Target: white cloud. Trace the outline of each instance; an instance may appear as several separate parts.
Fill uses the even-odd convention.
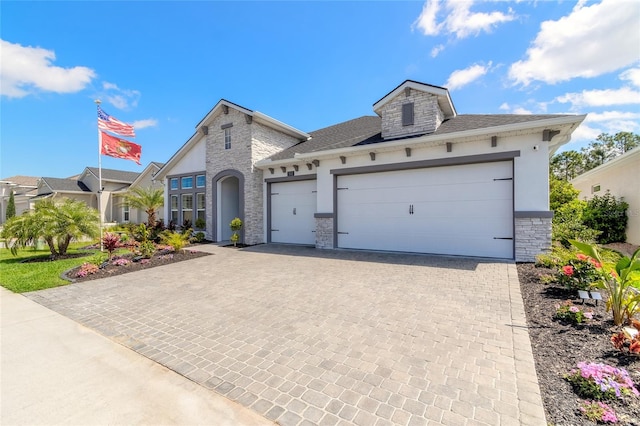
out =
[[[578,93],[569,93],[555,98],[555,101],[562,103],[571,103],[574,108],[587,107],[599,107],[617,105],[640,104],[640,91],[625,87],[618,89],[604,89],[584,90]]]
[[[516,107],[512,112],[513,114],[528,115],[529,115],[533,114],[531,110],[526,109],[522,107]]]
[[[589,113],[583,122],[572,135],[572,142],[579,145],[585,145],[589,142],[594,141],[599,134],[606,133],[613,134],[624,131],[635,133],[640,132],[640,113],[623,111],[607,111],[600,113]]]
[[[118,109],[125,110],[136,106],[141,95],[138,90],[122,89],[115,84],[106,81],[102,83],[102,85],[105,92],[103,95],[108,103],[109,103]]]
[[[483,32],[490,32],[496,25],[515,19],[515,15],[511,9],[506,13],[495,11],[487,13],[483,12],[472,12],[471,9],[474,3],[472,0],[445,0],[441,8],[440,0],[427,0],[424,5],[421,13],[412,26],[413,29],[417,28],[423,32],[423,34],[433,36],[441,34],[453,34],[459,39],[465,38],[473,35],[477,35]],[[437,22],[440,17],[441,21]]]
[[[640,68],[634,68],[627,70],[620,74],[620,79],[622,80],[629,81],[632,85],[636,87],[640,87]]]
[[[157,126],[158,122],[156,119],[145,119],[141,120],[133,121],[132,125],[133,125],[135,129],[141,129],[149,127],[153,127]]]
[[[504,102],[499,107],[500,110],[506,111],[510,111],[511,109],[511,108],[508,103]]]
[[[431,57],[435,58],[440,52],[444,50],[445,46],[442,44],[440,44],[431,49]]]
[[[38,47],[25,46],[0,39],[0,94],[7,97],[20,98],[41,91],[59,93],[73,93],[83,90],[96,76],[95,71],[89,68],[80,66],[65,68],[52,65],[56,58],[55,52]]]
[[[508,75],[514,83],[526,86],[535,81],[542,81],[551,84],[579,77],[587,78],[594,77],[632,65],[640,59],[637,48],[640,43],[640,32],[637,25],[640,20],[640,4],[634,1],[604,0],[600,3],[591,5],[585,2],[578,2],[570,14],[556,21],[543,21],[539,32],[526,53],[526,58],[511,65]]]
[[[487,66],[475,64],[465,69],[459,70],[452,72],[447,81],[445,85],[449,90],[453,90],[458,89],[476,80],[481,77],[487,73],[491,66],[491,61]]]

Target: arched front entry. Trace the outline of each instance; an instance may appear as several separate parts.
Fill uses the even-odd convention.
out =
[[[212,208],[213,216],[213,239],[217,242],[230,240],[232,232],[229,227],[229,223],[237,216],[244,222],[244,178],[243,174],[236,170],[226,170],[219,173],[213,178],[212,183],[213,192],[212,196],[213,204]],[[244,241],[244,230],[241,230],[241,241]]]

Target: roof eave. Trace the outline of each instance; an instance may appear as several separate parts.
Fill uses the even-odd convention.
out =
[[[570,135],[584,119],[586,115],[579,116],[562,116],[555,118],[503,125],[437,135],[432,134],[408,139],[402,139],[371,145],[358,145],[349,147],[305,153],[296,153],[293,158],[273,161],[266,159],[258,162],[254,165],[260,169],[281,165],[316,159],[333,158],[345,154],[374,151],[381,148],[388,149],[402,147],[409,147],[427,143],[431,145],[455,140],[502,133],[558,126],[571,126],[565,133]],[[559,145],[567,142],[563,141]]]

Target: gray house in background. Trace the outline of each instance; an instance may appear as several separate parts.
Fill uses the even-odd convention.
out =
[[[24,211],[31,209],[38,200],[45,199],[59,200],[65,198],[75,199],[84,202],[90,207],[98,209],[99,183],[99,169],[95,167],[86,167],[81,174],[67,178],[44,177],[27,179],[18,176],[0,181],[2,193],[2,224],[5,220],[6,203],[11,189],[21,194],[16,197],[16,213],[20,214]],[[132,188],[150,186],[162,189],[162,183],[153,181],[154,174],[162,167],[163,163],[152,162],[141,173],[102,168],[101,214],[104,223],[138,223],[145,222],[147,218],[145,213],[128,207],[123,201],[124,194]],[[159,219],[163,219],[162,208],[159,212]]]

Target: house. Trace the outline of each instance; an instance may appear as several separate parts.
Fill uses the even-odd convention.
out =
[[[572,185],[579,190],[584,199],[589,199],[596,195],[604,195],[607,191],[616,197],[624,199],[629,205],[627,212],[628,220],[626,232],[627,242],[640,246],[640,147],[637,147],[601,165],[578,176],[571,181]]]
[[[489,257],[529,261],[550,246],[552,213],[549,209],[548,171],[549,157],[565,142],[586,116],[564,115],[458,115],[447,88],[406,80],[373,104],[374,116],[361,117],[308,133],[263,114],[221,99],[196,126],[196,131],[154,177],[165,182],[165,218],[179,224],[186,219],[205,217],[207,237],[217,242],[228,240],[231,234],[228,224],[236,216],[243,220],[242,238],[247,245],[272,242],[311,245],[324,249],[342,248]]]
[[[162,167],[163,163],[152,162],[140,173],[109,169],[100,169],[95,167],[86,167],[81,174],[67,178],[44,177],[34,178],[28,182],[33,186],[20,186],[25,192],[20,197],[16,196],[16,213],[19,214],[23,211],[32,209],[37,201],[45,198],[52,199],[70,198],[84,202],[90,207],[99,209],[98,199],[100,174],[102,179],[101,205],[102,219],[104,223],[141,223],[147,220],[146,213],[129,207],[124,202],[124,195],[130,188],[151,186],[162,189],[161,183],[153,181],[153,175]],[[6,188],[16,188],[15,178],[10,178],[2,181],[2,190],[7,192],[6,197],[2,194],[3,205],[6,205],[5,197],[8,201],[8,192]],[[162,211],[158,216],[162,220]]]
[[[36,194],[37,184],[39,177],[23,176],[17,175],[0,180],[0,224],[3,224],[6,220],[6,211],[11,192],[14,194],[14,202],[16,215],[19,215],[30,208],[30,201]]]

